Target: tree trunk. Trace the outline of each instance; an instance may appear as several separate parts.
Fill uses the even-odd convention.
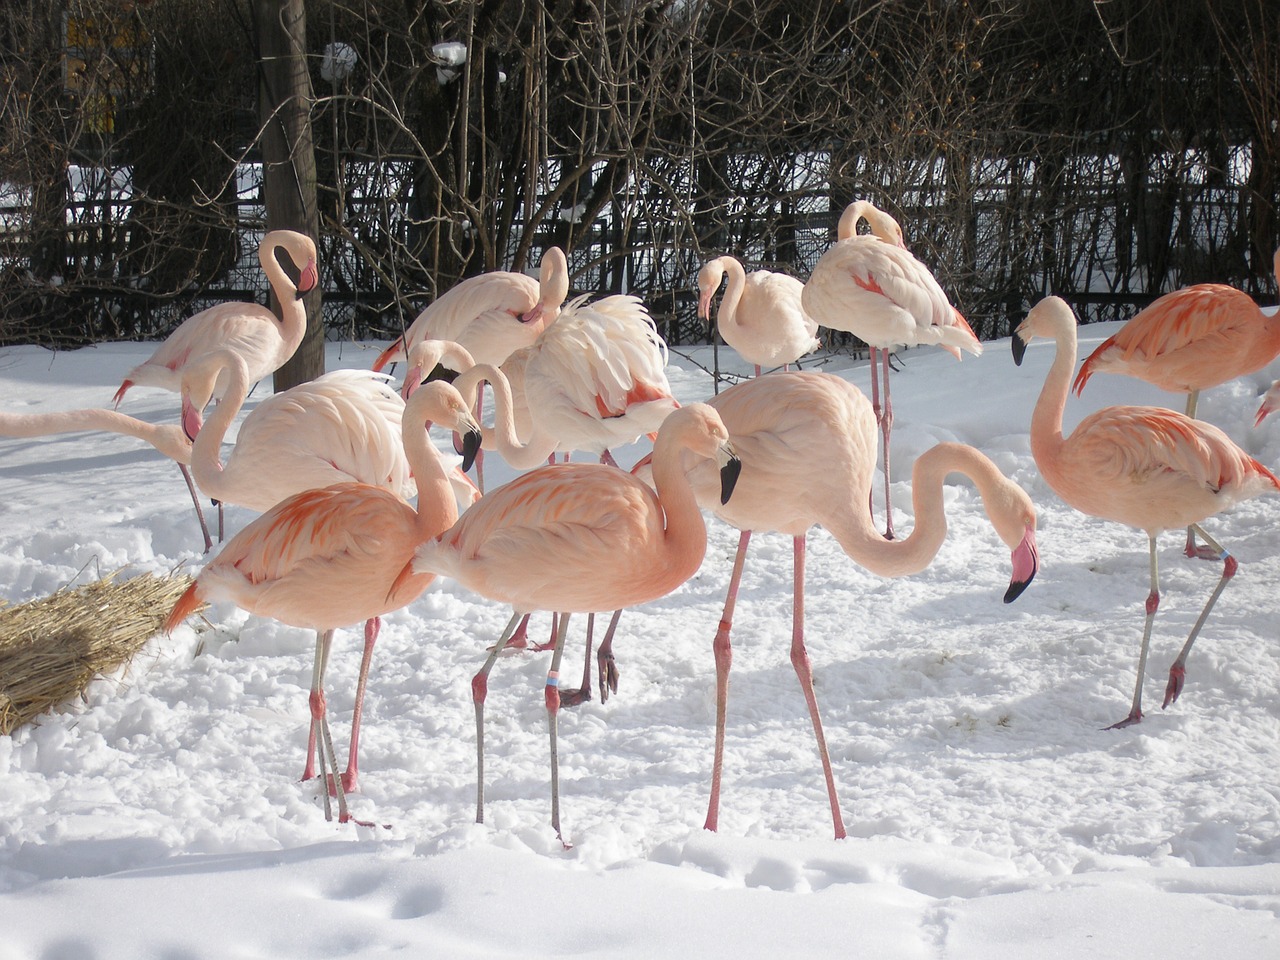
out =
[[[267,229],[293,229],[318,240],[319,230],[316,190],[316,167],[309,112],[313,97],[305,57],[305,12],[303,0],[253,0],[259,51],[259,113],[263,128],[261,144]],[[275,389],[279,391],[314,378],[325,372],[324,341],[321,311],[321,290],[320,286],[304,297],[308,319],[307,331],[295,355],[274,374]],[[273,294],[270,307],[279,315],[279,305]]]

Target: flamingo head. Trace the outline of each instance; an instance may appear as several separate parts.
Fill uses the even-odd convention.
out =
[[[301,272],[296,288],[295,298],[300,299],[315,288],[318,284],[318,271],[315,259],[311,257]]]
[[[725,271],[719,257],[706,263],[700,270],[698,276],[699,296],[697,316],[710,324],[710,306],[712,298],[719,287]]]
[[[1023,321],[1016,329],[1011,339],[1011,347],[1015,363],[1020,365],[1025,354],[1026,346],[1036,337],[1052,339],[1065,328],[1074,331],[1077,322],[1074,313],[1063,298],[1048,295],[1032,307]]]
[[[1013,569],[1010,583],[1003,599],[1006,604],[1018,598],[1032,581],[1038,571],[1038,552],[1035,534],[1035,522],[1033,514],[1032,520],[1025,525],[1025,532],[1017,547],[1013,549],[1011,556]]]

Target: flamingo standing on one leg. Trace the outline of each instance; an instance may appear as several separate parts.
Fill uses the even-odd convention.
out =
[[[599,464],[544,465],[485,495],[450,529],[419,546],[403,575],[407,577],[428,573],[450,576],[475,593],[514,606],[514,616],[472,683],[477,725],[477,822],[483,822],[483,711],[488,675],[499,653],[526,612],[544,610],[561,614],[546,692],[551,752],[552,825],[560,837],[557,742],[558,678],[568,613],[611,611],[662,597],[696,573],[706,550],[706,527],[679,461],[683,453],[717,462],[724,499],[729,498],[739,467],[720,416],[704,404],[692,404],[672,414],[660,428],[652,460],[657,493],[625,471]]]
[[[716,314],[716,325],[723,340],[745,360],[753,364],[756,376],[760,375],[762,367],[787,367],[822,345],[816,336],[818,323],[805,312],[801,300],[804,284],[796,278],[766,270],[756,270],[748,274],[736,258],[725,255],[708,261],[698,273],[699,294],[698,316],[710,324],[710,303],[723,278],[728,277],[726,288]]]
[[[1129,716],[1112,727],[1123,727],[1140,721],[1143,680],[1153,621],[1160,600],[1155,539],[1161,531],[1194,525],[1223,562],[1223,573],[1170,670],[1163,707],[1176,700],[1184,684],[1186,657],[1217,599],[1237,569],[1237,561],[1205,534],[1199,523],[1244,499],[1280,490],[1280,479],[1238,447],[1217,427],[1161,407],[1111,405],[1088,416],[1064,439],[1061,420],[1069,392],[1077,345],[1077,321],[1070,307],[1060,297],[1047,297],[1033,307],[1012,338],[1014,357],[1020,364],[1027,344],[1036,336],[1054,340],[1057,349],[1031,420],[1031,449],[1044,479],[1067,504],[1089,515],[1120,522],[1146,531],[1149,540],[1150,586],[1134,696]]]
[[[936,344],[960,359],[962,349],[978,356],[983,348],[967,321],[951,303],[929,270],[907,251],[897,221],[867,201],[857,201],[847,206],[839,222],[837,242],[820,258],[803,290],[802,302],[806,311],[824,327],[852,332],[871,347],[872,402],[883,436],[886,510],[886,536],[893,537],[892,511],[890,499],[890,436],[892,421],[889,380],[889,350],[898,345]],[[878,357],[883,360],[884,402],[881,408],[877,376]],[[864,218],[872,228],[872,235],[858,235],[855,227]]]
[[[404,410],[402,440],[418,486],[417,510],[383,487],[348,482],[300,493],[277,504],[234,536],[206,566],[166,618],[164,629],[170,632],[203,602],[225,599],[250,612],[316,631],[317,642],[310,700],[312,719],[322,737],[321,774],[330,765],[342,823],[350,819],[330,735],[322,680],[336,626],[372,620],[413,601],[434,579],[430,572],[401,575],[418,545],[450,527],[459,516],[449,478],[426,430],[432,421],[467,435],[469,454],[479,447],[479,430],[462,396],[448,383],[434,382],[413,393]]]
[[[402,441],[406,404],[381,374],[357,370],[336,370],[267,398],[242,421],[236,442],[225,462],[220,458],[223,439],[246,399],[249,386],[245,363],[238,353],[219,349],[190,365],[183,378],[184,423],[194,416],[216,382],[226,382],[224,397],[194,438],[190,467],[200,491],[216,500],[263,512],[303,491],[352,482],[379,486],[406,501],[419,494],[407,448]],[[376,616],[365,624],[365,643],[357,687],[348,764],[342,781],[347,792],[358,790],[358,749],[363,701],[371,659],[381,624]],[[420,340],[410,353],[417,368],[431,369],[443,359],[463,368],[471,363],[469,355],[454,343]],[[317,728],[312,723],[303,780],[314,776]]]
[[[886,540],[876,532],[871,515],[862,509],[874,481],[877,442],[875,416],[864,394],[841,378],[816,372],[800,371],[773,374],[736,384],[707,402],[718,412],[744,465],[732,498],[723,504],[718,501],[715,475],[702,463],[691,464],[687,473],[699,504],[741,531],[723,615],[714,642],[717,682],[716,742],[706,829],[717,830],[731,654],[730,628],[751,533],[777,531],[793,536],[794,592],[791,658],[807,703],[825,777],[836,838],[846,836],[813,684],[812,669],[804,640],[804,566],[807,531],[814,525],[825,526],[852,560],[879,576],[898,577],[924,570],[938,552],[947,530],[942,494],[944,477],[953,471],[966,475],[976,484],[993,527],[1012,552],[1013,577],[1004,598],[1007,603],[1019,596],[1037,572],[1036,511],[1025,491],[1001,474],[989,459],[969,445],[940,443],[917,458],[913,470],[914,530],[903,540]]]
[[[1168,391],[1187,394],[1186,416],[1195,418],[1199,392],[1261,369],[1280,355],[1280,310],[1260,308],[1248,295],[1225,284],[1196,284],[1161,296],[1125,323],[1115,335],[1107,339],[1085,359],[1072,386],[1079,397],[1094,372],[1127,374]],[[1217,550],[1197,547],[1193,530],[1188,527],[1185,553],[1190,557],[1216,559]],[[1273,256],[1273,272],[1280,285],[1280,249]]]
[[[318,284],[315,244],[308,236],[289,230],[274,230],[265,234],[259,248],[259,260],[282,310],[280,319],[268,308],[255,303],[227,302],[205,309],[182,322],[146,361],[130,370],[113,398],[117,406],[133,385],[153,386],[179,393],[183,374],[189,364],[215,349],[229,349],[243,357],[251,385],[276,370],[294,354],[305,332],[307,319],[302,297]],[[207,550],[211,549],[212,541],[187,467],[179,464],[192,495]],[[276,249],[283,249],[300,273],[295,284],[276,258]],[[217,382],[208,397],[221,397],[227,386],[225,377]],[[198,410],[187,425],[190,436],[198,429],[202,412]]]

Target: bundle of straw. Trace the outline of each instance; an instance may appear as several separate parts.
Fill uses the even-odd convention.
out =
[[[155,635],[171,607],[192,582],[190,576],[158,577],[148,574],[118,580],[112,574],[79,588],[64,588],[47,597],[16,606],[0,607],[0,734],[7,734],[39,715],[81,695],[93,678],[108,674],[123,665]]]

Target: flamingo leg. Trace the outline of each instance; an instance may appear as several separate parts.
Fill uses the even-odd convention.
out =
[[[600,455],[599,461],[603,464],[616,467],[619,466],[616,460],[612,455],[610,451],[606,448]]]
[[[344,790],[349,793],[358,791],[358,749],[364,698],[373,650],[380,630],[380,617],[374,617],[366,621],[364,647],[355,697],[347,771],[342,775],[342,785]]]
[[[200,496],[195,485],[189,469],[186,465],[179,463],[179,468],[189,490],[200,526],[204,542],[204,553],[212,549],[212,541],[200,502]]]
[[[612,643],[622,611],[621,609],[614,611],[605,635],[597,652],[597,662],[601,702],[606,702],[611,691],[617,693],[619,675],[612,652]]]
[[[323,678],[327,663],[333,631],[317,632],[317,642],[316,655],[313,665],[312,682],[309,695],[309,706],[311,717],[306,761],[301,779],[305,781],[315,777],[315,763],[318,753],[317,746],[319,733],[322,723],[326,722],[327,704],[323,688]],[[321,775],[324,773],[324,757],[320,755]]]
[[[877,414],[881,427],[883,440],[884,474],[886,515],[886,528],[885,537],[890,540],[894,539],[890,485],[890,437],[893,418],[890,391],[891,352],[887,349],[880,351],[883,359],[884,401],[883,415]]]
[[[576,690],[565,690],[559,693],[561,706],[576,706],[591,699],[592,688],[591,681],[591,656],[594,644],[593,640],[594,624],[594,613],[588,613],[586,636],[586,649],[584,662],[583,679],[581,687]]]
[[[340,777],[336,776],[337,764],[328,723],[326,706],[323,691],[323,676],[326,668],[334,631],[317,631],[316,653],[313,667],[312,690],[310,699],[313,729],[318,723],[321,743],[320,771],[323,785],[325,816],[330,821],[332,816],[328,785],[331,781],[335,789],[340,823],[347,823],[350,818]],[[330,782],[326,771],[326,764],[336,774]]]
[[[557,836],[568,850],[570,844],[564,843],[560,820],[558,754],[558,713],[560,705],[559,684],[559,671],[570,617],[570,613],[560,613],[555,645],[545,687],[545,701],[548,714],[550,755],[551,803],[551,823]]]
[[[1154,536],[1149,536],[1150,591],[1145,603],[1145,622],[1137,670],[1137,677],[1132,705],[1129,715],[1123,720],[1111,725],[1105,729],[1120,729],[1140,722],[1143,717],[1141,707],[1142,689],[1154,617],[1159,604],[1158,566],[1156,550],[1156,540]]]
[[[793,634],[790,658],[799,680],[809,711],[823,768],[832,813],[835,839],[844,839],[846,835],[839,804],[834,777],[814,689],[812,667],[804,641],[804,577],[806,542],[804,534],[793,538],[794,573],[793,592]]]
[[[498,656],[516,629],[517,625],[525,615],[517,609],[509,621],[497,643],[491,648],[481,670],[472,678],[472,691],[475,710],[477,737],[477,804],[476,823],[483,823],[484,785],[484,702],[487,695],[487,684],[488,676]]]
[[[718,810],[722,775],[727,707],[728,682],[732,659],[730,634],[736,599],[744,567],[751,531],[742,530],[740,536],[723,613],[713,644],[716,667],[716,719],[715,742],[712,777],[707,816],[703,828],[715,832],[718,826]]]
[[[1185,662],[1192,647],[1210,613],[1228,582],[1236,573],[1238,566],[1236,560],[1196,524],[1191,529],[1199,533],[1209,547],[1217,551],[1217,555],[1223,562],[1223,573],[1191,631],[1186,641],[1170,669],[1162,708],[1167,708],[1170,703],[1176,701],[1182,690],[1185,679]]]

